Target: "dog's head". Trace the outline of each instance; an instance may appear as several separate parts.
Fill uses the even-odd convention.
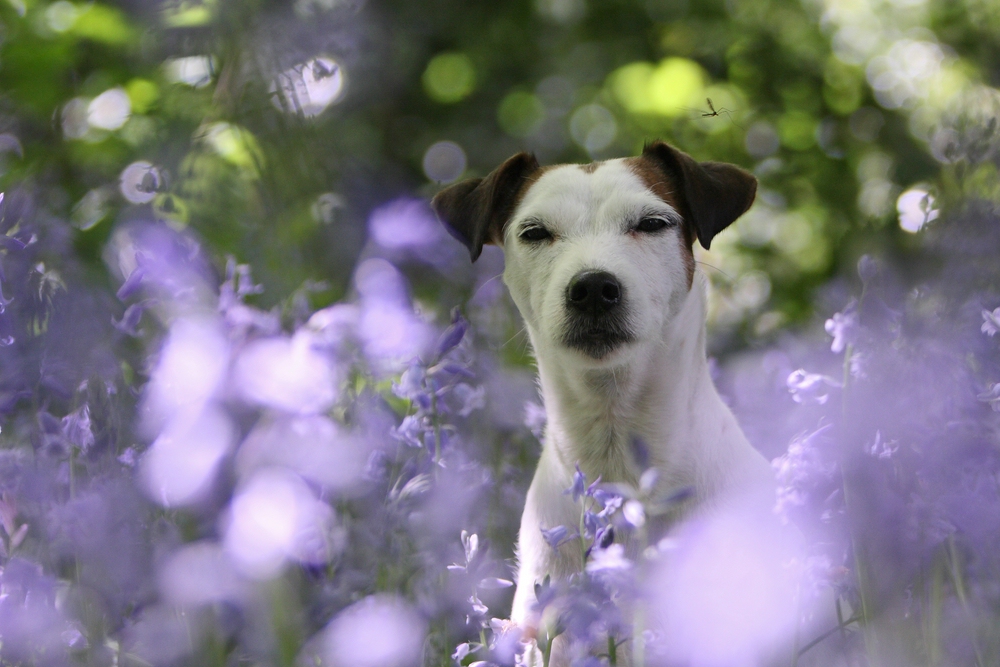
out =
[[[587,363],[606,364],[637,346],[657,340],[691,288],[694,272],[693,244],[697,239],[707,250],[714,236],[737,219],[753,202],[756,190],[755,177],[730,164],[697,161],[663,142],[647,145],[641,156],[589,164],[540,167],[533,156],[523,153],[513,156],[485,178],[465,180],[435,195],[432,206],[452,234],[466,245],[474,262],[488,242],[502,246],[505,253],[504,279],[528,327],[535,346],[581,356]]]

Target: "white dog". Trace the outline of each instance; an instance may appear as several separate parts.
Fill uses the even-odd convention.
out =
[[[502,246],[505,254],[504,280],[525,322],[535,355],[548,422],[541,457],[527,496],[519,534],[519,570],[511,620],[530,632],[536,625],[534,585],[549,575],[557,579],[583,569],[579,548],[552,549],[543,539],[541,528],[579,525],[580,507],[563,491],[571,486],[576,464],[588,478],[636,486],[642,471],[634,459],[632,443],[639,438],[648,448],[648,465],[658,470],[658,489],[692,488],[693,495],[671,522],[747,493],[773,500],[773,475],[767,461],[750,445],[712,383],[705,354],[705,280],[695,266],[693,244],[696,239],[707,249],[714,237],[749,208],[757,192],[754,176],[730,164],[697,161],[663,142],[647,145],[641,156],[582,165],[541,166],[527,153],[516,154],[485,178],[463,181],[442,191],[432,200],[435,211],[476,260],[486,242]]]

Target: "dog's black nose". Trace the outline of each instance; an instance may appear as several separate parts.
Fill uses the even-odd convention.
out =
[[[621,287],[614,275],[605,271],[583,271],[575,276],[569,286],[567,293],[567,303],[571,309],[584,313],[594,315],[599,315],[607,313],[617,307],[621,299]]]

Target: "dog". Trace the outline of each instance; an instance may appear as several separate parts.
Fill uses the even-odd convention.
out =
[[[636,487],[644,470],[634,456],[634,442],[641,441],[647,454],[646,467],[656,469],[659,490],[690,488],[690,498],[668,517],[662,533],[686,518],[749,495],[773,506],[774,479],[769,463],[751,446],[712,383],[705,351],[706,281],[696,265],[692,247],[697,240],[705,248],[753,204],[757,184],[753,175],[731,164],[698,161],[664,142],[647,144],[640,156],[579,165],[541,166],[530,153],[515,154],[486,177],[462,181],[439,192],[431,203],[436,214],[476,261],[486,243],[503,247],[505,259],[504,281],[524,321],[536,359],[541,393],[548,419],[542,453],[526,498],[517,545],[519,564],[511,620],[530,635],[539,622],[535,608],[535,585],[547,578],[565,578],[585,567],[579,548],[552,549],[540,529],[580,523],[580,508],[564,491],[572,485],[576,466],[590,479]],[[626,545],[636,555],[636,544]]]

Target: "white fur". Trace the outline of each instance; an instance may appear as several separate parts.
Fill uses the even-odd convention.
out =
[[[578,525],[581,508],[563,491],[571,486],[574,467],[579,464],[588,479],[637,485],[639,473],[629,443],[638,436],[649,448],[650,462],[659,472],[658,487],[668,490],[691,486],[696,494],[684,510],[687,515],[748,492],[773,499],[771,466],[750,445],[712,383],[705,355],[705,278],[697,271],[690,287],[681,228],[677,227],[655,234],[630,233],[628,223],[644,212],[677,218],[677,212],[647,188],[641,179],[621,160],[611,160],[589,172],[573,164],[547,170],[526,192],[506,229],[504,279],[524,319],[537,358],[540,386],[548,418],[543,451],[527,496],[519,534],[519,572],[511,619],[522,628],[533,628],[539,620],[533,617],[534,585],[548,575],[557,578],[582,570],[580,549],[565,545],[556,552],[544,542],[540,528]],[[622,286],[634,339],[598,360],[560,343],[567,316],[565,296],[570,279],[582,270],[605,270],[615,275]],[[517,235],[531,220],[542,221],[555,237],[551,242],[527,244]]]

